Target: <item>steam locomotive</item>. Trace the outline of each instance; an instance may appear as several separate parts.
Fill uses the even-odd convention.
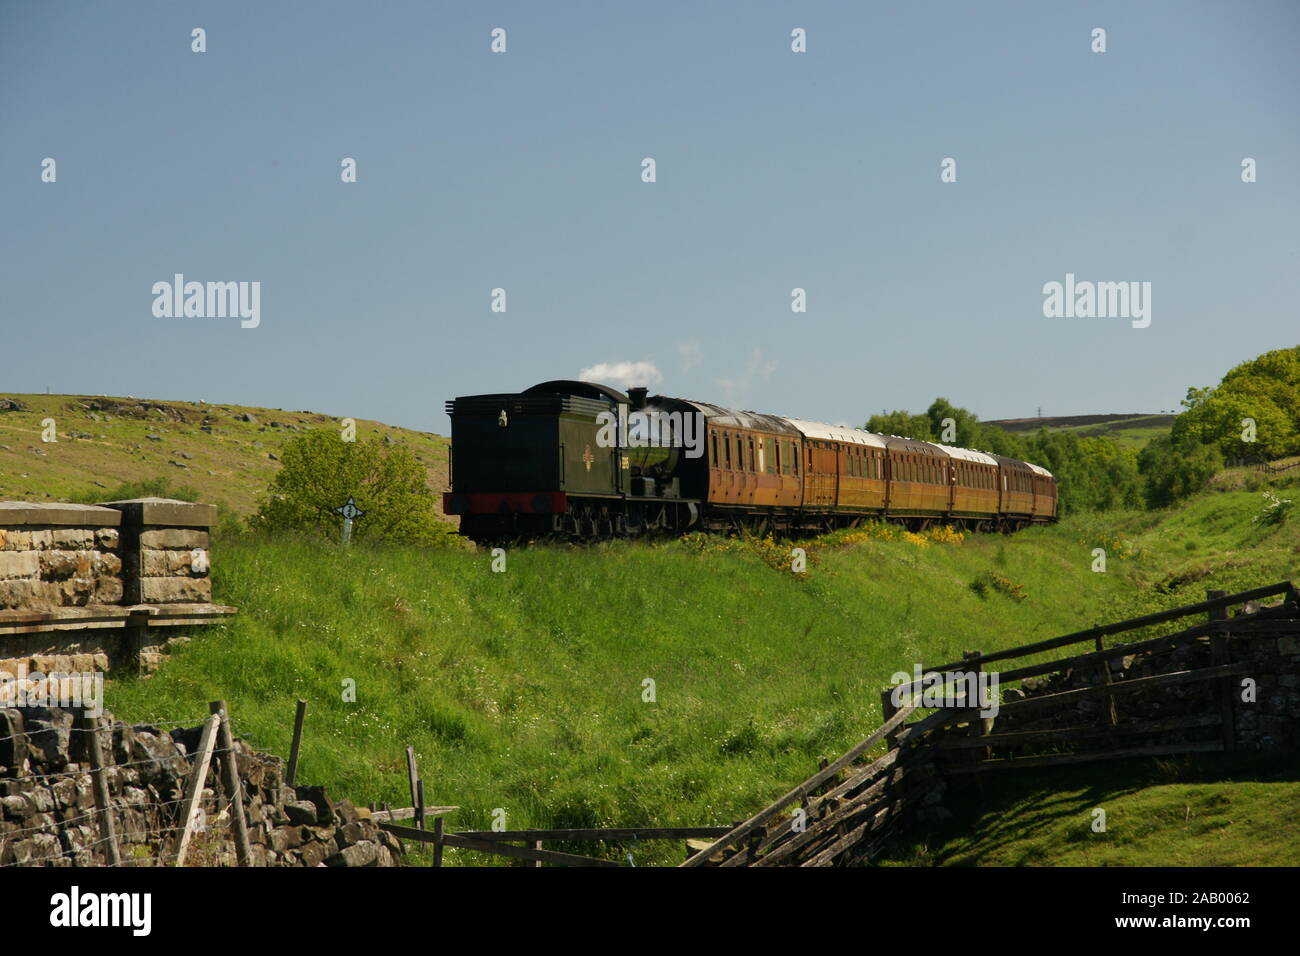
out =
[[[1056,519],[1057,494],[1054,476],[1041,466],[984,452],[798,419],[784,418],[629,389],[626,394],[602,384],[555,379],[518,392],[459,397],[445,404],[452,423],[451,490],[444,495],[444,512],[460,516],[460,534],[482,543],[552,536],[586,539],[693,530],[828,531],[876,518],[901,522],[916,531],[936,522],[970,529],[1011,531]]]

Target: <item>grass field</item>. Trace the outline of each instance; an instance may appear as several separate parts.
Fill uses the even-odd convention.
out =
[[[505,573],[493,573],[485,551],[344,548],[315,541],[221,540],[214,545],[215,598],[244,608],[239,617],[180,648],[153,678],[110,681],[107,707],[133,721],[205,713],[207,700],[229,700],[239,732],[260,747],[287,754],[295,699],[311,702],[299,778],[360,802],[408,803],[403,746],[414,745],[431,803],[458,804],[453,829],[487,829],[495,808],[506,810],[508,827],[715,825],[743,818],[870,732],[879,722],[879,691],[893,672],[957,657],[966,649],[992,650],[1203,598],[1206,587],[1240,589],[1298,576],[1300,533],[1295,515],[1277,527],[1257,526],[1260,492],[1207,493],[1174,512],[1078,516],[1053,527],[944,542],[905,536],[840,535],[809,546],[811,564],[804,577],[784,570],[785,547],[698,537],[658,544],[614,543],[590,547],[539,546],[510,551]],[[1123,861],[1176,862],[1158,835],[1130,845]],[[1026,846],[1025,862],[1076,862],[1063,829],[1036,858]],[[987,851],[974,844],[930,847],[924,861],[958,862]],[[678,862],[679,844],[631,847],[639,864]],[[1234,787],[1228,799],[1266,805],[1282,792]],[[992,574],[1021,589],[1023,600],[1004,590],[971,587]],[[1092,549],[1107,548],[1108,572],[1092,573]],[[1020,795],[1017,813],[1038,813],[1031,794]],[[356,702],[342,699],[348,681],[356,681]],[[646,679],[654,681],[654,702],[645,701]]]

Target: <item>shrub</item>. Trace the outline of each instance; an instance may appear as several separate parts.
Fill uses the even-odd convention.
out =
[[[159,477],[122,483],[115,488],[80,494],[76,499],[81,503],[93,503],[151,497],[165,498],[193,502],[199,501],[200,493],[192,486],[174,486],[168,477]]]
[[[970,585],[971,590],[982,598],[987,598],[990,594],[995,592],[1004,594],[1017,602],[1023,602],[1027,597],[1023,585],[1016,584],[1006,577],[986,571],[980,574]]]
[[[1143,493],[1147,506],[1151,508],[1167,507],[1202,490],[1223,464],[1222,457],[1214,445],[1177,446],[1168,435],[1151,439],[1138,456],[1138,466],[1144,480]]]
[[[1265,505],[1263,510],[1252,519],[1254,523],[1265,526],[1282,524],[1286,521],[1293,507],[1293,499],[1283,499],[1270,491],[1264,491]]]
[[[281,451],[282,465],[249,525],[263,531],[301,531],[339,538],[343,519],[334,511],[352,497],[364,514],[353,523],[354,540],[428,544],[449,543],[451,526],[439,518],[433,493],[427,486],[424,468],[409,450],[399,445],[390,447],[376,437],[364,442],[346,442],[333,431],[313,430],[290,440]]]

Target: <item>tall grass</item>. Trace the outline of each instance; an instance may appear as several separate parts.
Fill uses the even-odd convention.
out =
[[[205,713],[208,700],[229,700],[238,731],[257,746],[287,754],[295,699],[310,701],[299,780],[327,784],[336,796],[408,806],[403,745],[415,746],[429,803],[459,805],[452,829],[488,829],[495,809],[505,809],[508,828],[725,824],[744,817],[870,732],[880,722],[879,693],[894,672],[1043,638],[1140,611],[1197,600],[1208,586],[1248,586],[1289,576],[1300,550],[1293,522],[1262,529],[1249,521],[1257,495],[1208,495],[1175,512],[1076,519],[1019,534],[933,537],[863,534],[799,543],[810,552],[808,572],[793,575],[780,559],[788,544],[714,539],[511,549],[501,574],[486,551],[342,546],[307,540],[231,538],[214,547],[215,598],[242,608],[230,623],[198,633],[151,678],[111,680],[106,703],[119,716],[134,720]],[[680,846],[659,844],[631,848],[638,863],[677,862]],[[971,588],[991,573],[1013,586],[1023,601],[995,588]],[[1097,545],[1112,549],[1106,574],[1090,570]],[[1158,591],[1153,585],[1190,570],[1189,582]]]

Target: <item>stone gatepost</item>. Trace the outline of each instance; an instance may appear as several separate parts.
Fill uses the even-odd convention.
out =
[[[144,604],[211,603],[212,594],[209,573],[209,530],[216,520],[216,506],[159,498],[144,498],[103,503],[104,507],[114,509],[121,513],[120,529],[124,603],[128,605]]]
[[[0,501],[0,610],[14,609],[41,610],[119,603],[123,598],[118,527],[122,517],[116,510],[89,505]]]

